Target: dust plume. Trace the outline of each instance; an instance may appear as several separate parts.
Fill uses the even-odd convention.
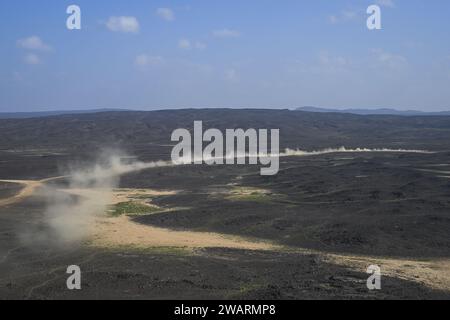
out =
[[[321,150],[313,151],[306,151],[298,149],[296,150],[290,149],[286,149],[285,152],[280,154],[280,157],[301,156],[309,156],[329,154],[336,153],[410,153],[429,154],[434,153],[429,151],[423,150],[400,149],[378,148],[373,149],[369,148],[354,148],[354,149],[343,147],[339,148],[330,148]]]
[[[144,163],[137,161],[131,161],[123,152],[112,150],[102,152],[96,160],[89,164],[72,166],[64,175],[64,186],[47,184],[41,186],[38,195],[43,198],[46,204],[40,229],[23,235],[23,239],[27,242],[49,242],[61,245],[76,243],[88,237],[97,217],[104,214],[112,201],[114,188],[118,187],[121,175],[153,167],[165,165],[165,162]],[[74,190],[83,191],[81,195]]]

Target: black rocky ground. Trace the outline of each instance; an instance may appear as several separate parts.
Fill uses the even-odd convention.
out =
[[[450,174],[450,117],[367,117],[280,111],[246,111],[210,110],[148,113],[112,113],[17,120],[0,120],[0,179],[41,179],[58,176],[69,163],[94,158],[92,151],[104,142],[114,144],[145,161],[167,159],[170,152],[170,133],[173,128],[190,126],[194,120],[205,120],[211,128],[244,127],[281,128],[283,146],[313,150],[328,147],[379,147],[435,150],[434,154],[370,153],[339,153],[319,156],[283,158],[278,176],[261,177],[257,166],[187,166],[146,170],[121,177],[121,187],[181,191],[176,195],[156,197],[152,200],[161,207],[181,209],[170,212],[134,218],[134,222],[178,230],[207,231],[269,240],[290,248],[285,250],[261,252],[225,249],[198,249],[193,252],[174,248],[153,248],[138,250],[132,248],[94,249],[82,245],[68,248],[58,248],[49,242],[28,246],[27,235],[46,228],[41,223],[45,204],[38,196],[0,209],[0,299],[24,298],[43,299],[111,298],[142,299],[233,299],[356,299],[413,299],[450,298],[449,291],[434,290],[418,283],[393,277],[383,277],[383,291],[369,292],[366,287],[366,271],[324,262],[322,254],[332,253],[419,260],[449,258],[450,254]],[[67,265],[77,264],[83,269],[83,291],[68,291],[65,286]],[[20,191],[18,185],[2,183],[0,187],[0,200]],[[265,190],[242,196],[238,194],[241,189]],[[301,253],[305,248],[312,253]]]

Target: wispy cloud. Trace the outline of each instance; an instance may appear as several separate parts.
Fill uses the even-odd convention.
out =
[[[190,39],[183,38],[178,41],[178,47],[181,49],[187,50],[194,49],[202,50],[206,49],[207,45],[205,43],[198,41],[192,42],[194,41],[188,40]]]
[[[29,65],[37,65],[42,63],[41,57],[36,53],[38,52],[43,53],[47,53],[52,51],[52,47],[44,42],[39,36],[31,36],[26,38],[17,40],[17,46],[20,48],[28,51],[26,55],[23,58],[23,62]]]
[[[385,7],[394,8],[395,6],[395,4],[393,0],[377,0],[376,3],[377,5]]]
[[[318,55],[318,60],[321,66],[324,66],[336,68],[342,68],[348,65],[349,65],[349,63],[347,59],[341,56],[334,56],[329,53],[329,52],[325,51],[321,51]]]
[[[202,42],[198,41],[194,43],[196,44],[194,45],[196,49],[203,50],[207,48],[207,44],[206,44]]]
[[[51,46],[50,46],[43,41],[40,37],[36,36],[32,36],[23,39],[19,39],[17,42],[17,46],[23,49],[41,51],[49,51],[51,50]]]
[[[174,21],[175,19],[175,15],[172,9],[168,8],[158,8],[156,12],[159,17],[166,21]]]
[[[139,24],[138,19],[132,16],[121,16],[117,17],[113,16],[114,17],[110,17],[106,23],[106,27],[111,31],[116,32],[131,33],[135,33],[139,32]]]
[[[213,36],[219,38],[235,38],[240,36],[242,34],[238,31],[225,28],[226,29],[214,30],[212,33]]]
[[[372,50],[371,50],[378,65],[390,68],[395,69],[403,67],[407,65],[407,60],[404,56],[387,52],[382,49],[374,49]]]
[[[178,43],[178,47],[181,49],[188,50],[192,48],[192,45],[190,40],[188,39],[180,39]]]
[[[33,65],[37,65],[42,63],[42,62],[39,56],[33,53],[29,53],[24,57],[24,61],[26,64]]]
[[[357,18],[358,14],[356,11],[350,10],[344,10],[337,14],[331,15],[328,18],[329,22],[332,24],[337,24],[343,22],[351,21]]]
[[[154,66],[159,66],[163,65],[165,60],[160,56],[154,56],[146,54],[139,54],[135,59],[135,65],[139,67]]]
[[[233,69],[229,69],[225,70],[225,78],[227,81],[234,82],[238,80],[238,74],[237,70],[232,68]]]

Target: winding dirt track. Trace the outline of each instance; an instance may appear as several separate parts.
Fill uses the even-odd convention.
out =
[[[180,231],[176,231],[138,224],[133,222],[129,217],[125,216],[111,218],[99,218],[96,222],[95,231],[92,236],[92,245],[100,247],[128,247],[141,248],[164,247],[170,247],[187,248],[189,249],[215,247],[254,250],[276,250],[277,246],[264,242],[252,241],[242,238],[215,233]]]
[[[381,268],[382,276],[389,276],[418,283],[430,288],[450,292],[450,259],[445,258],[441,259],[436,259],[424,261],[408,259],[394,258],[379,258],[363,256],[351,255],[325,254],[326,260],[339,265],[365,272],[366,268],[370,265],[377,265]]]
[[[9,198],[4,199],[0,199],[0,206],[7,206],[19,202],[25,198],[26,198],[32,195],[37,187],[38,187],[42,184],[40,181],[18,180],[0,180],[0,182],[5,183],[10,183],[19,184],[23,186],[23,188],[15,195]]]
[[[4,199],[0,199],[0,206],[7,206],[21,201],[30,196],[32,196],[37,188],[43,186],[47,182],[63,178],[63,175],[58,177],[54,177],[41,180],[0,180],[0,183],[10,183],[19,184],[24,187],[15,195],[11,197]]]

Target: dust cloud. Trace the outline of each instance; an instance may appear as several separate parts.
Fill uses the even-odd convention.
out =
[[[92,163],[81,165],[73,165],[63,176],[63,185],[43,184],[36,194],[45,201],[45,210],[39,227],[32,231],[25,232],[21,238],[28,243],[51,243],[59,245],[74,244],[86,239],[91,233],[97,217],[104,215],[113,198],[113,190],[118,187],[121,175],[149,168],[168,165],[169,163],[163,161],[159,162],[146,163],[132,160],[125,153],[115,150],[103,151]],[[75,195],[71,190],[84,190],[82,197]]]

